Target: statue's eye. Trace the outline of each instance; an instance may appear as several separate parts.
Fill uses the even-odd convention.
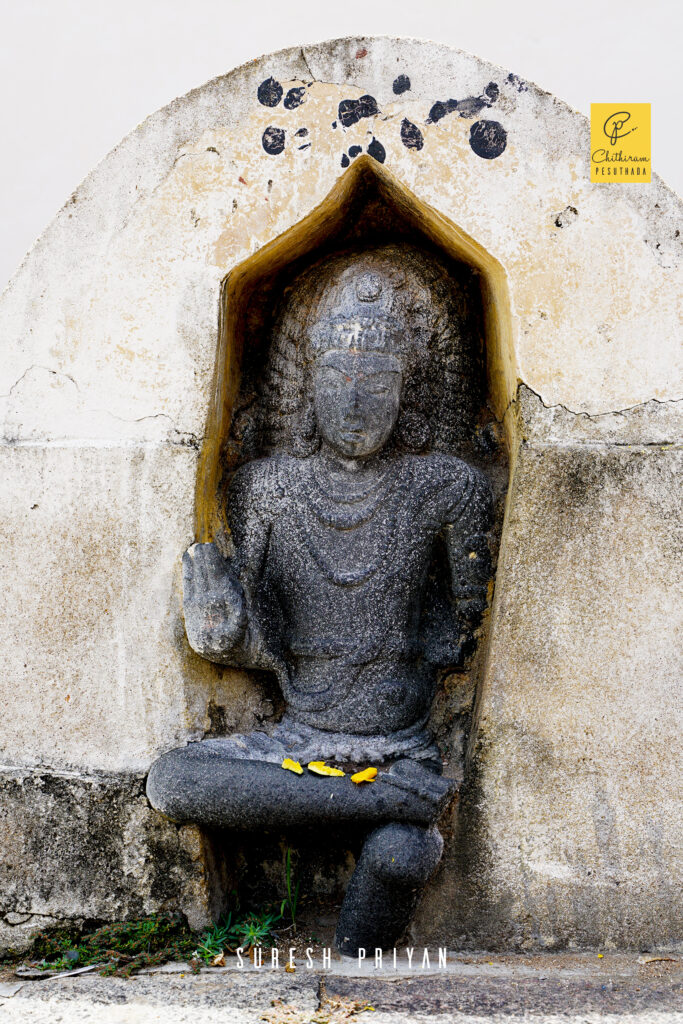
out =
[[[372,375],[368,381],[368,390],[371,394],[378,395],[386,395],[391,393],[393,389],[393,379],[384,374],[380,375]]]
[[[324,367],[319,373],[319,379],[325,387],[342,388],[348,379],[343,372],[333,367]]]

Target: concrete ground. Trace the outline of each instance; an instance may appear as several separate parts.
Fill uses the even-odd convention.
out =
[[[0,983],[0,1023],[5,1024],[150,1024],[334,1024],[404,1024],[422,1021],[470,1024],[516,1024],[526,1020],[554,1024],[674,1024],[683,1023],[683,957],[660,954],[555,954],[529,955],[449,954],[446,969],[421,969],[423,950],[419,949],[410,969],[404,956],[394,971],[391,961],[379,972],[373,964],[333,959],[331,969],[323,971],[318,961],[309,969],[299,960],[294,970],[245,967],[241,971],[232,957],[224,968],[210,968],[194,976],[186,965],[173,964],[129,978],[102,978],[95,972],[30,981],[7,972]]]

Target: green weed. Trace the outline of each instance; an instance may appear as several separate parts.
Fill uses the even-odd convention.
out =
[[[240,947],[245,951],[257,945],[271,946],[274,942],[273,929],[282,917],[282,913],[267,909],[242,913],[238,911],[228,913],[216,924],[202,935],[197,946],[197,953],[207,963],[223,951],[233,952]]]
[[[293,879],[293,874],[291,860],[291,848],[287,847],[285,858],[285,881],[287,894],[280,907],[280,917],[284,916],[286,909],[289,913],[293,930],[296,933],[296,911],[298,900],[300,880],[297,881],[295,886],[292,885]]]
[[[274,939],[273,930],[282,915],[271,908],[242,912],[237,908],[198,936],[190,930],[183,916],[179,914],[159,914],[133,921],[106,925],[83,935],[66,928],[37,934],[29,956],[14,956],[7,964],[21,962],[45,970],[63,971],[98,965],[101,974],[127,976],[142,968],[158,966],[169,961],[187,961],[196,972],[203,962],[208,964],[223,951],[232,952],[241,946],[245,951],[255,945],[273,945]]]
[[[181,914],[162,914],[127,922],[105,925],[90,933],[80,935],[67,930],[40,933],[35,939],[31,953],[31,961],[35,966],[47,970],[65,970],[102,964],[101,973],[128,975],[142,967],[155,966],[170,960],[185,960],[191,957],[196,945],[196,937],[189,929]]]

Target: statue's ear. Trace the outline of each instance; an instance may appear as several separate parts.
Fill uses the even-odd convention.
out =
[[[431,440],[431,429],[428,419],[420,412],[408,409],[403,409],[400,414],[394,434],[395,441],[400,450],[407,452],[416,453],[426,450]]]
[[[301,457],[305,457],[317,451],[320,445],[320,441],[312,398],[307,396],[299,411],[294,418],[291,442],[292,454]]]

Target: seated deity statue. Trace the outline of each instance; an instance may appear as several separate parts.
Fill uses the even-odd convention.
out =
[[[450,356],[438,339],[448,336],[443,271],[435,271],[435,257],[411,246],[395,244],[342,252],[319,261],[286,289],[273,332],[261,389],[263,454],[243,463],[233,474],[227,493],[228,543],[193,544],[183,558],[185,627],[191,648],[214,663],[274,672],[286,703],[282,720],[260,732],[207,739],[162,754],[150,771],[146,790],[153,806],[175,821],[216,829],[288,831],[303,826],[364,828],[366,837],[340,911],[335,942],[342,953],[394,946],[410,923],[419,895],[439,863],[443,842],[436,824],[454,796],[454,784],[442,776],[443,761],[427,725],[440,674],[459,665],[485,608],[491,571],[488,541],[492,512],[491,488],[483,472],[429,440],[428,420],[408,402],[409,383],[419,370],[424,405],[441,388]],[[315,760],[339,767],[346,774],[323,778],[306,769]],[[350,775],[371,765],[379,769],[374,781],[357,785]],[[303,766],[303,775],[282,768],[286,757]]]

